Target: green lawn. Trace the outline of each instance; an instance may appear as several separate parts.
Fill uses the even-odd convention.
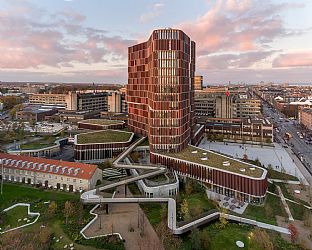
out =
[[[200,233],[204,239],[208,241],[208,249],[201,245],[201,250],[236,250],[240,249],[236,245],[236,241],[242,241],[246,246],[242,249],[259,250],[263,250],[253,239],[251,233],[254,227],[232,223],[228,223],[223,229],[217,227],[216,224],[211,224],[204,227],[200,230]],[[274,249],[285,250],[300,250],[301,248],[297,245],[292,244],[288,242],[281,238],[280,234],[270,231],[266,231],[268,234],[272,243],[273,243]],[[182,246],[178,249],[185,250],[193,250],[192,245],[190,237],[190,233],[189,235],[180,236],[183,241]]]
[[[294,219],[299,220],[304,220],[305,218],[305,214],[310,213],[312,211],[306,208],[302,205],[296,204],[292,202],[287,201],[287,203],[289,207],[291,213]]]
[[[284,173],[276,171],[272,169],[268,169],[268,173],[267,177],[271,179],[289,180],[295,181],[299,181],[299,179],[297,177]]]
[[[0,198],[0,211],[18,202],[27,202],[31,204],[31,211],[37,212],[41,212],[38,222],[33,225],[24,228],[22,232],[32,234],[40,229],[40,225],[45,224],[51,231],[52,235],[59,236],[63,236],[62,242],[58,245],[55,240],[51,245],[56,245],[51,249],[63,249],[64,245],[68,243],[75,243],[75,249],[104,249],[119,250],[124,249],[122,242],[117,241],[114,237],[110,238],[104,237],[88,240],[83,239],[79,231],[94,217],[88,213],[93,206],[86,206],[82,207],[79,201],[79,194],[68,193],[52,190],[44,190],[25,185],[6,183],[4,183],[3,194]],[[69,221],[67,225],[65,225],[64,209],[64,205],[66,201],[70,201],[73,207],[73,215],[69,217]],[[44,201],[55,201],[57,204],[57,209],[55,214],[48,214],[48,208],[49,204],[45,204]],[[21,211],[16,211],[17,214],[21,214]],[[78,243],[81,247],[76,247]]]
[[[311,205],[307,202],[300,199],[296,197],[292,194],[288,192],[286,185],[287,184],[281,183],[276,184],[279,186],[280,186],[280,187],[285,198],[287,198],[293,200],[297,202],[305,205],[309,206]]]
[[[4,231],[8,229],[17,227],[22,225],[27,224],[33,221],[34,221],[37,216],[31,217],[33,216],[28,216],[27,207],[23,206],[18,206],[2,214],[2,221],[1,219],[0,222],[0,229],[1,227],[3,232]],[[26,218],[27,218],[28,222],[23,219]],[[19,218],[22,221],[18,222]]]
[[[133,133],[117,130],[102,130],[104,131],[99,131],[88,133],[82,133],[77,135],[77,143],[80,144],[100,143],[120,142],[127,142],[130,138],[132,134]]]
[[[152,226],[154,227],[161,222],[161,217],[163,209],[165,209],[167,210],[167,205],[158,203],[152,203],[148,204],[148,203],[146,204],[140,204],[140,206],[143,210]],[[165,205],[165,208],[164,207]]]
[[[276,196],[267,193],[264,205],[261,206],[249,204],[243,215],[244,216],[248,218],[267,223],[277,225],[275,216],[277,215],[281,216],[286,217],[286,213],[282,205],[280,198]]]
[[[4,183],[3,188],[3,196],[0,195],[0,211],[16,203],[21,202],[29,202],[34,204],[39,201],[43,201],[54,200],[58,202],[64,202],[68,200],[77,201],[79,200],[79,195],[72,193],[66,193],[61,191],[51,190],[43,190],[26,185],[20,184]]]
[[[50,137],[44,137],[36,141],[27,143],[20,145],[20,148],[25,150],[30,149],[37,149],[45,147],[52,146],[56,143],[54,143],[56,139],[56,138],[52,136],[48,136]]]
[[[81,121],[81,123],[85,123],[97,125],[112,125],[120,123],[122,123],[122,121],[117,120],[101,119],[89,119]]]

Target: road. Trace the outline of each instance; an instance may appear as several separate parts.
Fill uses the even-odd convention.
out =
[[[289,121],[285,116],[275,109],[270,109],[267,104],[263,104],[263,111],[264,115],[271,118],[273,122],[277,125],[278,131],[279,132],[275,132],[275,138],[286,147],[287,146],[292,158],[301,171],[302,173],[310,184],[312,183],[312,145],[306,144],[305,140],[300,138],[297,132],[302,130],[297,125],[296,121]],[[284,136],[286,132],[291,134],[293,138],[288,141],[284,141]],[[305,169],[301,168],[304,166]]]

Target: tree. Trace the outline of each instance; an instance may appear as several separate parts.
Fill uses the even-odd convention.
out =
[[[41,228],[39,235],[39,240],[42,245],[46,245],[50,243],[52,234],[51,233],[50,229],[47,227],[43,227],[45,228]]]
[[[226,226],[229,222],[228,221],[226,217],[225,219],[225,214],[227,214],[227,210],[226,209],[221,207],[220,209],[219,207],[220,212],[219,221],[216,226],[219,228],[225,228]]]
[[[49,205],[48,210],[48,214],[51,215],[55,214],[57,210],[57,203],[54,201],[52,201]]]
[[[64,208],[64,215],[66,219],[65,222],[65,224],[68,224],[68,218],[73,215],[75,211],[74,208],[74,207],[71,202],[67,201],[66,202]]]
[[[188,179],[187,180],[185,186],[185,191],[186,195],[190,195],[193,191],[194,188],[193,181],[192,181]]]
[[[194,227],[191,232],[190,239],[192,247],[192,250],[200,250],[201,248],[200,234],[198,229]]]
[[[188,203],[186,199],[183,199],[182,203],[181,204],[181,211],[183,218],[183,220],[187,220],[190,219],[189,207]]]
[[[263,230],[259,228],[255,228],[250,234],[248,238],[249,238],[254,245],[255,246],[259,247],[259,249],[269,250],[273,250],[273,244],[270,239],[269,235]]]
[[[292,224],[289,224],[288,227],[288,229],[290,233],[291,241],[294,242],[298,239],[298,231],[296,227]]]

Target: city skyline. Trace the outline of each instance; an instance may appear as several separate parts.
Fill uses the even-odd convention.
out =
[[[302,1],[271,1],[263,3],[256,1],[205,1],[199,0],[195,3],[188,1],[117,1],[111,2],[76,0],[66,1],[62,0],[54,1],[23,0],[8,1],[0,0],[0,21],[4,24],[0,29],[1,40],[0,45],[0,81],[41,81],[74,82],[127,83],[127,57],[128,47],[146,40],[153,29],[170,27],[181,29],[195,41],[197,46],[196,63],[196,75],[204,75],[204,83],[215,83],[224,84],[230,81],[234,83],[240,82],[253,83],[264,81],[299,83],[311,83],[312,50],[308,47],[312,37],[312,19],[310,15],[312,8],[312,2]]]

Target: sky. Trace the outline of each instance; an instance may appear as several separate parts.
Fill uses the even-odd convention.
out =
[[[296,83],[312,83],[312,0],[296,0],[292,1],[276,0],[257,1],[243,0],[113,0],[0,0],[0,81],[8,81],[112,83],[127,84],[127,48],[139,42],[146,41],[154,29],[171,27],[183,30],[196,44],[196,75],[204,75],[204,84],[249,83],[265,82]]]

